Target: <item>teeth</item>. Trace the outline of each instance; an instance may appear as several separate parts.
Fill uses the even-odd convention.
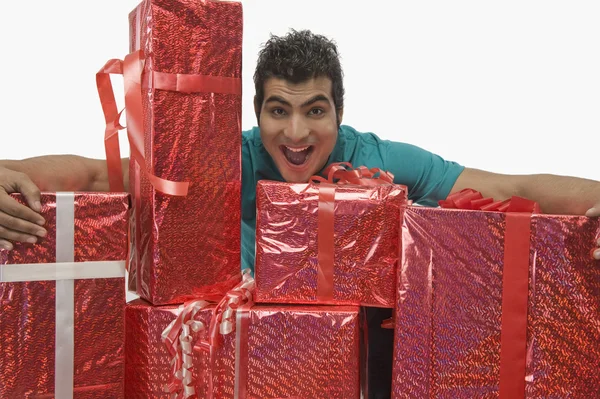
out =
[[[286,146],[287,149],[293,152],[301,152],[309,148],[311,146],[307,146],[302,148],[293,148]]]

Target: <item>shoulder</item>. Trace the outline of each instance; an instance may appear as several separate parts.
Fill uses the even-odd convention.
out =
[[[261,140],[260,139],[260,131],[258,127],[252,127],[252,128],[248,130],[242,131],[242,144],[244,147],[249,146],[258,146],[262,144]]]
[[[359,131],[353,127],[348,125],[341,125],[339,129],[339,133],[340,137],[349,142],[354,142],[367,145],[378,145],[378,143],[382,141],[377,135],[371,132],[363,132]]]
[[[378,135],[372,132],[364,131],[359,131],[353,127],[346,125],[341,125],[339,131],[340,136],[343,141],[356,145],[368,147],[374,147],[387,150],[388,147],[407,148],[416,147],[407,143],[383,139]]]
[[[464,167],[456,162],[446,160],[440,156],[416,145],[403,142],[383,139],[371,132],[360,132],[350,126],[342,126],[340,130],[341,141],[345,142],[345,160],[350,162],[354,165],[361,165],[369,167],[376,167],[392,172],[396,183],[406,185],[409,190],[409,197],[417,202],[429,205],[435,205],[438,200],[443,199],[447,196]]]
[[[410,144],[402,142],[383,139],[378,135],[372,132],[364,131],[359,131],[352,126],[342,125],[339,130],[340,141],[344,148],[344,157],[356,161],[372,163],[377,163],[376,167],[385,167],[390,157],[398,157],[411,156],[412,153],[422,151],[422,149]]]

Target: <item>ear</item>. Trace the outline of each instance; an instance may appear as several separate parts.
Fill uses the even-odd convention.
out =
[[[254,104],[254,110],[256,115],[258,116],[260,114],[261,108],[261,104],[258,103],[258,99],[256,95],[255,95],[253,100]]]
[[[258,104],[258,99],[256,95],[254,97],[253,103],[254,101],[254,109],[257,121],[257,124],[260,125],[260,118],[261,104]]]
[[[337,121],[339,127],[342,123],[343,117],[343,113],[344,109],[343,108],[339,108],[341,109],[337,110]]]

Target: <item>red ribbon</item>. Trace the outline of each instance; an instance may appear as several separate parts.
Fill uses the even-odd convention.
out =
[[[540,213],[539,203],[520,197],[514,196],[508,199],[500,201],[496,201],[490,197],[485,197],[479,192],[470,188],[466,188],[456,193],[450,195],[444,200],[438,202],[441,208],[454,209],[479,210],[486,211],[511,212],[519,212]]]
[[[334,163],[328,166],[325,171],[327,179],[317,175],[310,177],[309,183],[319,183],[318,232],[318,255],[317,278],[317,299],[321,302],[329,302],[333,300],[334,275],[334,231],[335,195],[336,185],[356,185],[372,187],[385,184],[393,184],[393,174],[378,168],[369,169],[363,166],[353,168],[350,163]]]
[[[109,74],[122,74],[124,79],[125,97],[125,106],[127,117],[127,133],[130,146],[131,157],[140,165],[140,170],[148,179],[155,189],[166,194],[177,196],[186,196],[190,182],[177,182],[163,179],[151,173],[152,167],[151,162],[147,165],[144,155],[144,138],[142,101],[143,55],[141,49],[126,55],[123,61],[116,59],[109,60],[105,65],[96,75],[97,87],[105,118],[106,125],[105,132],[105,148],[110,187],[111,191],[124,191],[118,136],[118,131],[125,128],[119,122],[122,111],[118,112]],[[188,74],[173,74],[153,71],[145,81],[143,85],[157,89],[188,93],[197,92],[208,92],[241,95],[241,79],[226,77]]]
[[[506,212],[505,231],[501,333],[500,374],[499,398],[525,398],[526,363],[527,357],[527,324],[528,308],[531,218],[532,213],[540,213],[539,203],[515,196],[505,201],[495,201],[490,198],[485,198],[477,191],[470,189],[466,189],[448,197],[445,201],[438,202],[442,208],[486,210]]]

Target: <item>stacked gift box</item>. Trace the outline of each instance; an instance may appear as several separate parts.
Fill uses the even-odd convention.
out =
[[[0,251],[0,374],[0,397],[125,398],[357,398],[368,397],[366,308],[393,309],[394,317],[381,327],[393,329],[393,372],[390,388],[393,398],[550,397],[600,397],[600,265],[588,253],[600,233],[599,220],[580,216],[543,215],[535,203],[516,197],[499,202],[468,189],[450,197],[437,208],[414,207],[408,200],[408,187],[394,183],[391,173],[359,165],[335,164],[305,184],[261,181],[257,185],[256,260],[254,271],[240,271],[241,103],[242,11],[240,2],[145,0],[130,13],[130,53],[122,60],[109,60],[96,77],[107,125],[105,139],[112,194],[88,193],[43,193],[42,212],[50,235],[36,244],[16,243],[13,252]],[[130,145],[129,194],[124,194],[117,133],[121,128],[109,74],[124,75],[127,135]],[[125,268],[128,288],[140,298],[125,303]]]
[[[125,260],[127,256],[127,236],[129,196],[125,194],[83,193],[44,193],[41,197],[42,208],[41,213],[45,219],[48,235],[37,244],[15,243],[13,251],[0,250],[0,398],[54,397],[59,398],[121,398],[123,391],[124,354]],[[16,200],[24,204],[24,197],[13,195]]]

